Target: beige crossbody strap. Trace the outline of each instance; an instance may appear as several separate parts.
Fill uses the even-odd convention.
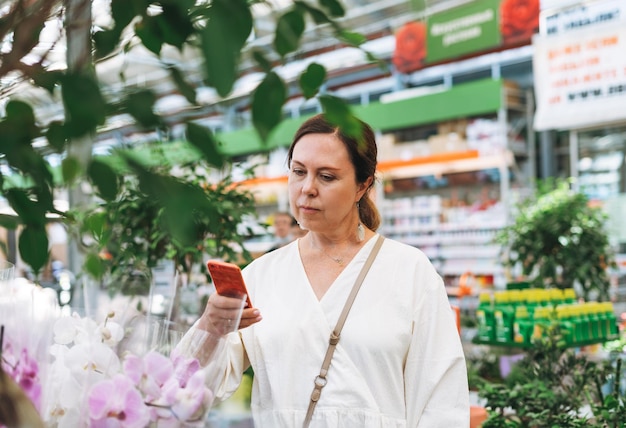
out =
[[[314,409],[321,395],[322,388],[326,385],[327,381],[326,376],[337,344],[340,338],[340,334],[349,312],[361,285],[379,250],[382,245],[384,238],[381,234],[378,239],[369,255],[356,280],[352,290],[344,306],[343,310],[333,331],[330,336],[329,343],[324,360],[321,367],[320,374],[314,379],[314,388],[310,398],[309,405],[303,426],[303,428],[308,428],[311,421]]]

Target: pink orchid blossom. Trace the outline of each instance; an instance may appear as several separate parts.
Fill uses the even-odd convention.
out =
[[[2,368],[7,375],[16,382],[39,411],[41,404],[41,380],[39,376],[39,365],[30,355],[26,348],[22,349],[18,358],[14,353],[13,345],[7,342],[4,346],[2,354]]]
[[[183,421],[192,421],[197,420],[202,417],[213,401],[213,395],[209,389],[205,386],[204,380],[205,375],[203,371],[196,371],[189,379],[185,386],[181,386],[175,378],[170,379],[163,387],[163,399],[177,419]]]
[[[174,375],[182,387],[186,386],[187,383],[191,376],[201,369],[201,366],[198,360],[199,359],[186,357],[174,351],[171,356],[174,367]]]
[[[172,361],[168,358],[157,352],[151,351],[141,358],[132,354],[126,356],[123,363],[124,372],[145,395],[148,400],[158,399],[161,394],[161,388],[172,375],[174,371]]]
[[[141,394],[135,387],[132,381],[122,374],[117,374],[113,378],[102,381],[93,386],[89,394],[88,401],[90,421],[90,427],[95,428],[109,428],[113,427],[128,428],[143,428],[147,426],[150,421],[150,416],[149,411],[143,400]]]

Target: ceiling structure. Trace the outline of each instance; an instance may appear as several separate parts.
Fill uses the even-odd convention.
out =
[[[248,96],[260,81],[262,74],[254,71],[253,65],[243,52],[242,75],[231,94],[225,99],[219,97],[214,89],[203,86],[201,55],[189,49],[181,53],[177,49],[165,46],[159,59],[138,42],[129,50],[96,63],[96,70],[106,98],[116,99],[131,88],[151,88],[157,95],[156,111],[171,126],[189,119],[205,119],[208,125],[222,121],[225,111],[235,105],[246,106]],[[395,46],[394,31],[404,23],[434,12],[470,2],[467,0],[423,0],[426,12],[416,10],[414,6],[419,0],[343,0],[347,15],[339,22],[346,28],[364,35],[370,40],[363,47],[381,59],[389,59]],[[297,54],[291,55],[280,65],[279,58],[271,58],[277,62],[276,71],[288,82],[295,81],[300,72],[313,60],[324,65],[331,77],[337,80],[337,85],[346,84],[355,79],[354,74],[341,80],[341,76],[366,65],[368,61],[361,50],[343,46],[333,37],[328,26],[309,26],[302,38],[301,48]],[[12,97],[19,97],[36,106],[38,117],[43,124],[62,119],[64,114],[60,100],[51,97],[45,90],[33,87],[15,76],[8,76],[1,81],[0,100],[2,104]],[[35,63],[44,52],[50,68],[66,68],[66,55],[63,34],[63,16],[59,13],[51,18],[43,32],[40,45],[34,50],[31,60]],[[255,29],[245,50],[272,45],[276,17],[293,2],[286,0],[269,0],[264,4],[254,5]],[[110,118],[98,134],[97,141],[125,139],[131,143],[134,137],[143,139],[130,116],[122,115]],[[191,105],[178,93],[163,65],[173,65],[180,69],[188,81],[197,87],[198,105]],[[93,27],[106,29],[111,23],[108,0],[92,0]],[[375,74],[383,73],[378,69]]]

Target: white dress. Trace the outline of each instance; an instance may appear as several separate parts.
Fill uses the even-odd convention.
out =
[[[418,249],[386,238],[359,292],[346,321],[327,376],[328,384],[324,387],[310,427],[409,427],[444,428],[469,427],[469,396],[465,360],[454,318],[442,280],[426,256]],[[244,277],[253,303],[261,312],[263,321],[230,336],[224,364],[224,379],[215,394],[225,397],[235,390],[249,361],[254,371],[251,407],[255,428],[300,427],[304,420],[315,378],[318,374],[328,345],[328,340],[356,278],[376,240],[374,235],[350,262],[322,298],[318,300],[309,283],[302,264],[297,241],[257,259],[244,269]]]

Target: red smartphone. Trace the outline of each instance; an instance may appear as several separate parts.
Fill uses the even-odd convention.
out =
[[[210,274],[217,292],[222,296],[237,297],[242,295],[246,295],[246,307],[252,308],[252,304],[246,287],[243,278],[240,267],[235,264],[216,260],[209,260],[207,263],[207,268]]]

